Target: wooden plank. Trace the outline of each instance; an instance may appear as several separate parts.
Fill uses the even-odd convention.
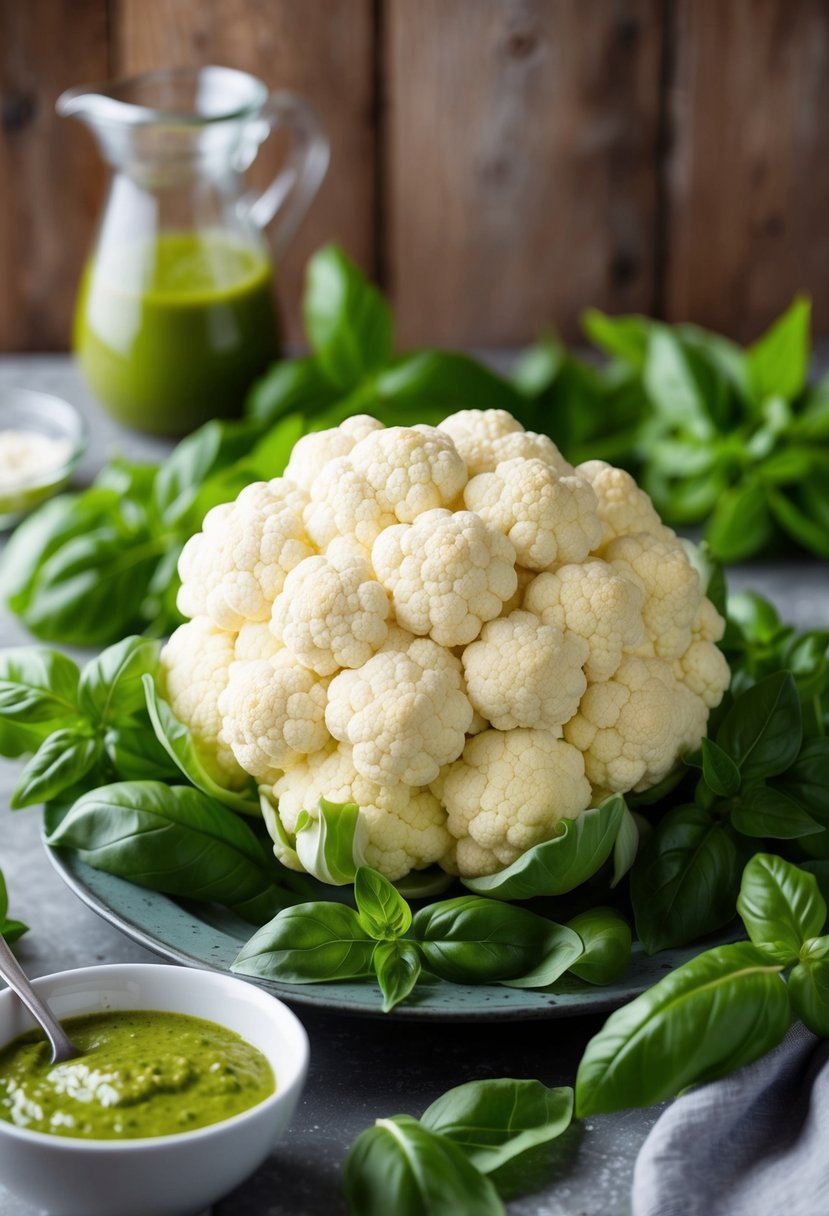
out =
[[[328,239],[335,239],[370,272],[374,270],[373,225],[374,194],[373,29],[371,0],[330,0],[310,5],[304,0],[113,0],[113,32],[115,55],[119,73],[133,73],[160,67],[218,63],[248,71],[264,80],[270,87],[295,90],[314,105],[322,117],[333,147],[328,176],[280,269],[278,291],[286,321],[287,340],[301,342],[299,306],[305,262],[312,251]],[[260,156],[275,172],[276,158],[265,146]],[[267,176],[257,167],[256,178],[264,184]]]
[[[75,292],[101,198],[104,172],[92,140],[77,124],[58,118],[53,108],[59,92],[77,83],[105,78],[108,72],[106,0],[28,0],[24,3],[0,3],[0,347],[3,351],[65,349],[68,343]]]
[[[655,282],[653,244],[657,187],[656,161],[661,37],[659,0],[432,0],[389,0],[387,9],[386,76],[388,131],[385,188],[388,236],[387,259],[401,333],[406,341],[489,345],[523,343],[553,325],[570,337],[578,330],[577,316],[589,304],[616,311],[651,309]]]
[[[674,36],[675,67],[670,94],[673,144],[668,173],[667,307],[670,318],[697,321],[744,340],[752,338],[787,305],[797,290],[807,289],[814,297],[816,330],[829,330],[829,149],[829,5],[823,0],[677,0]]]

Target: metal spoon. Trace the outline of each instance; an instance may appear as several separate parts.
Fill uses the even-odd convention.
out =
[[[70,1039],[44,1002],[39,997],[5,940],[0,935],[0,975],[23,1002],[40,1025],[49,1040],[52,1050],[51,1063],[57,1064],[79,1056],[83,1053]]]

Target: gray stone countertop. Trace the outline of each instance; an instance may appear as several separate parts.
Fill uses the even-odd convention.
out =
[[[377,1117],[403,1112],[417,1115],[445,1089],[470,1079],[505,1075],[535,1077],[550,1085],[572,1084],[583,1046],[604,1020],[601,1016],[525,1023],[451,1025],[384,1022],[302,1010],[297,1010],[311,1039],[311,1067],[307,1087],[293,1125],[262,1168],[239,1189],[215,1205],[212,1216],[339,1216],[346,1211],[339,1190],[341,1165],[350,1142]],[[0,840],[0,863],[8,881],[11,913],[32,927],[16,948],[22,963],[32,975],[107,962],[159,961],[81,904],[51,868],[39,837],[39,812],[7,810],[19,765],[0,759],[0,812],[5,818]],[[591,1119],[562,1143],[561,1164],[537,1193],[509,1204],[510,1216],[626,1216],[635,1155],[659,1112],[651,1109]],[[93,404],[66,356],[14,356],[0,359],[0,390],[12,383],[56,393],[81,408],[90,422],[91,443],[80,474],[88,480],[107,457],[119,453],[134,459],[160,460],[171,445],[164,441],[131,434],[111,421]],[[829,625],[829,565],[796,563],[754,564],[735,571],[729,582],[733,588],[752,587],[774,600],[786,618],[802,626]],[[32,640],[12,617],[0,611],[0,646],[26,644]],[[34,1216],[33,1210],[0,1187],[0,1216]]]

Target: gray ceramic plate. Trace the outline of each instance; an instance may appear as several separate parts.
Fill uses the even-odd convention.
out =
[[[616,1008],[648,988],[670,970],[698,954],[700,947],[666,951],[649,958],[636,944],[626,976],[611,986],[596,988],[568,976],[556,983],[556,992],[543,992],[490,985],[469,987],[436,982],[423,986],[390,1015],[381,1015],[379,987],[368,982],[295,985],[254,981],[289,1003],[350,1015],[442,1021],[499,1021],[550,1018],[592,1014]],[[55,870],[86,905],[140,944],[173,962],[227,972],[252,927],[219,907],[184,904],[88,867],[72,852],[46,848]]]

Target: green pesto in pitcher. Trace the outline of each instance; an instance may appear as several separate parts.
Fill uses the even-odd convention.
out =
[[[136,245],[100,264],[93,258],[84,271],[76,312],[74,342],[81,368],[93,392],[114,416],[131,427],[160,434],[182,435],[212,417],[238,414],[250,385],[280,353],[274,304],[272,267],[265,252],[226,232],[167,232],[156,237],[152,247]]]

